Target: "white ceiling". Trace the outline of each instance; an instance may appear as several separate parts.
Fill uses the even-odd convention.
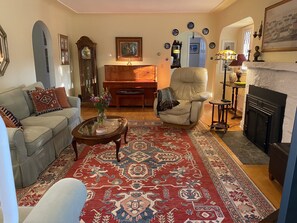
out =
[[[237,0],[56,0],[72,10],[77,13],[206,13],[224,8],[231,4]]]

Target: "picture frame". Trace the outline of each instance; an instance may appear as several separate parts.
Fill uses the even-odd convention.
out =
[[[60,53],[61,65],[69,65],[69,47],[68,36],[60,34],[59,33],[59,37]]]
[[[142,53],[142,37],[116,37],[116,60],[119,61],[141,61],[143,60]]]
[[[0,77],[3,76],[10,62],[8,50],[8,45],[6,32],[4,30],[0,24]]]
[[[297,0],[284,0],[265,8],[264,26],[262,42],[262,52],[277,51],[297,51],[297,38],[296,40],[297,32],[296,20],[297,14]]]
[[[199,51],[200,47],[199,43],[190,43],[189,48],[189,53],[192,54],[199,54]]]
[[[234,41],[226,40],[222,42],[222,50],[230,49],[231,50],[235,51],[236,45]],[[221,71],[223,74],[224,70],[224,63],[225,62],[221,61]],[[232,68],[228,66],[227,68],[227,72],[231,72],[232,70]]]

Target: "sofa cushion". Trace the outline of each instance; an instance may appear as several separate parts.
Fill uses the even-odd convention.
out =
[[[7,128],[8,127],[17,128],[22,127],[22,125],[18,119],[8,110],[5,107],[1,106],[0,107],[0,115],[2,118]]]
[[[68,120],[68,125],[74,122],[78,119],[80,118],[79,115],[79,108],[76,108],[72,107],[70,108],[66,108],[62,110],[55,111],[48,113],[42,114],[41,117],[59,116],[62,116],[67,118]]]
[[[171,109],[165,110],[167,111],[161,111],[158,113],[163,114],[168,114],[175,115],[180,116],[178,115],[188,114],[190,113],[192,104],[191,103],[189,100],[179,100],[179,102],[180,104],[176,106]]]
[[[39,116],[31,116],[21,120],[21,122],[23,125],[24,126],[43,126],[51,129],[54,136],[58,134],[61,131],[66,128],[68,124],[67,119],[66,117],[60,116],[41,117]]]
[[[37,116],[38,115],[57,110],[61,110],[62,108],[59,103],[56,96],[55,91],[52,89],[46,89],[44,90],[37,90],[29,91],[29,94],[33,102],[34,110]]]
[[[21,89],[22,88],[16,88],[11,90],[0,93],[0,105],[6,108],[11,112],[15,115],[14,116],[20,120],[29,116],[30,116],[30,113],[29,108],[27,104],[27,102]]]
[[[42,126],[24,126],[24,137],[28,156],[30,156],[40,149],[43,145],[53,137],[52,131],[50,128]]]
[[[34,83],[23,88],[22,88],[24,96],[27,102],[29,108],[30,114],[33,114],[34,112],[34,108],[32,100],[29,95],[28,92],[32,90],[36,90],[36,88],[43,89],[44,89],[44,87],[42,83],[43,82],[38,82]]]

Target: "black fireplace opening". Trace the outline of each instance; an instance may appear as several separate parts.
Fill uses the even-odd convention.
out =
[[[272,143],[280,143],[282,139],[282,132],[286,101],[287,95],[282,93],[259,87],[253,85],[249,85],[249,91],[246,97],[246,104],[244,124],[244,130],[243,132],[246,137],[258,147],[266,153],[268,154],[269,144]]]

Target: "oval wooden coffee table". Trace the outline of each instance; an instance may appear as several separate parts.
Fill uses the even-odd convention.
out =
[[[118,153],[121,145],[121,135],[124,134],[124,140],[126,144],[127,142],[126,138],[128,130],[128,122],[126,118],[118,116],[108,116],[104,123],[104,127],[98,128],[97,117],[90,118],[81,123],[72,130],[73,139],[72,144],[75,154],[75,160],[79,159],[78,158],[77,143],[81,143],[92,146],[98,144],[106,144],[112,141],[116,144],[116,158],[118,162],[120,161]]]

